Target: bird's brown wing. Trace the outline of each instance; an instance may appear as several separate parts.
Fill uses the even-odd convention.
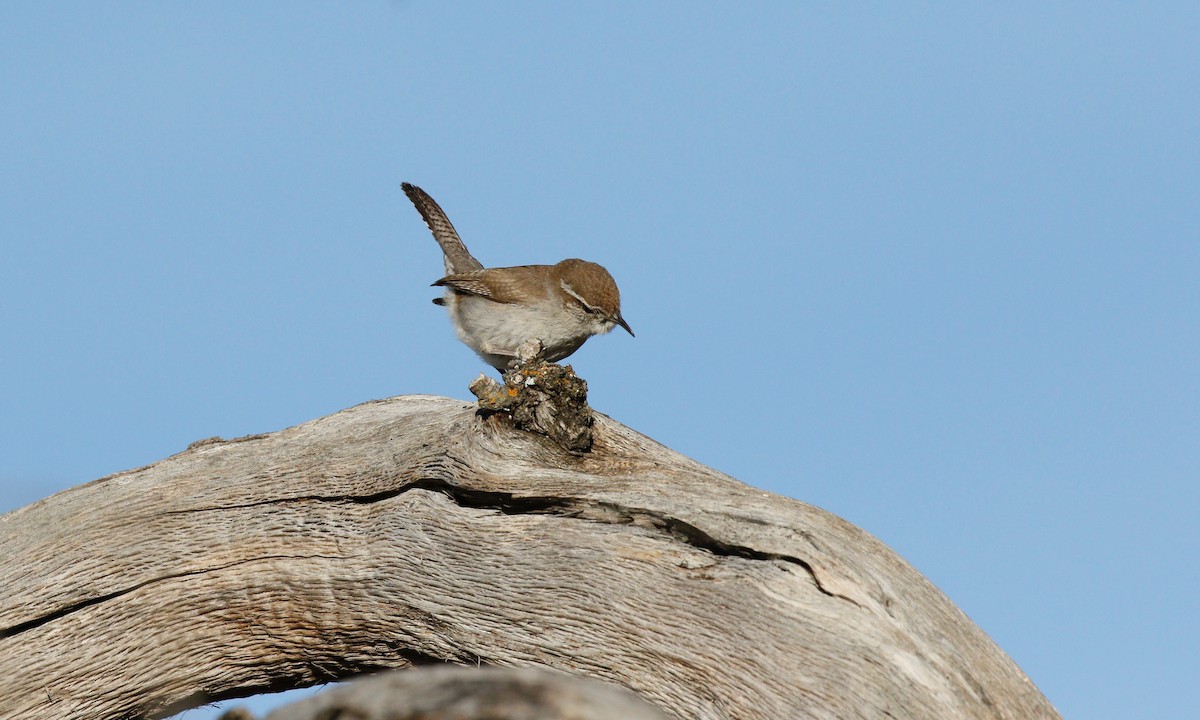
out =
[[[449,287],[457,292],[486,298],[501,303],[514,303],[533,304],[544,300],[546,292],[545,281],[546,266],[520,266],[516,267],[482,269],[471,272],[450,274],[433,283],[434,286]]]

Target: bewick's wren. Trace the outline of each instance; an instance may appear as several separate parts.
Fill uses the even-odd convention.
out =
[[[485,362],[504,372],[516,358],[518,347],[533,338],[541,342],[544,360],[556,362],[571,355],[591,336],[608,332],[619,325],[633,336],[633,332],[621,315],[618,287],[609,272],[602,265],[577,259],[566,259],[554,265],[533,265],[487,269],[470,254],[440,206],[422,188],[403,182],[402,188],[423,218],[443,251],[446,275],[431,285],[446,288],[445,295],[434,302],[447,308],[459,339],[474,350]]]

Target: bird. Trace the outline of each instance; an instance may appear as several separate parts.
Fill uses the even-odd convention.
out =
[[[459,340],[472,349],[481,359],[502,373],[516,365],[518,348],[532,339],[540,342],[543,360],[555,363],[573,354],[592,336],[607,333],[618,325],[634,337],[634,333],[621,314],[619,289],[611,274],[602,265],[573,257],[554,264],[485,268],[467,249],[442,208],[426,191],[405,181],[401,186],[442,249],[446,275],[431,284],[445,289],[444,296],[433,301],[447,309]]]

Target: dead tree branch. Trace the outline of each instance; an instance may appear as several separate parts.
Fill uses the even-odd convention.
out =
[[[540,436],[514,430],[502,414],[482,419],[471,405],[442,398],[410,396],[366,404],[280,432],[228,441],[208,440],[153,465],[103,478],[0,516],[0,718],[150,718],[215,699],[314,684],[384,669],[446,662],[552,668],[617,683],[679,718],[1058,718],[1057,713],[1012,661],[917,571],[868,534],[817,508],[752,488],[698,464],[599,414],[591,453],[574,456]]]

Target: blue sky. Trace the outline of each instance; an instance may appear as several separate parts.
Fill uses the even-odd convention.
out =
[[[1009,653],[1067,718],[1196,717],[1200,638],[1200,380],[1200,6],[1193,3],[862,4],[852,8],[804,3],[442,3],[415,1],[339,3],[4,3],[0,26],[0,511],[179,451],[198,438],[273,431],[375,398],[420,392],[467,398],[466,384],[484,367],[455,337],[428,284],[441,275],[441,256],[398,184],[414,181],[435,196],[485,265],[529,264],[579,256],[606,264],[622,287],[624,315],[638,334],[595,338],[571,359],[600,411],[744,482],[826,508],[877,535],[929,577]]]

